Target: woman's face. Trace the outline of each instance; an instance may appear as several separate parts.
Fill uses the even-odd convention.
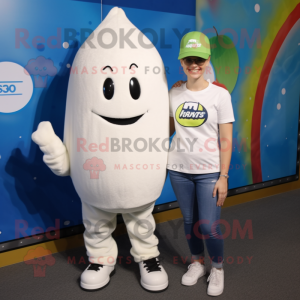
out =
[[[198,79],[199,78],[204,74],[205,70],[208,65],[210,61],[210,55],[208,59],[203,62],[199,61],[199,62],[197,62],[197,58],[199,60],[199,57],[192,56],[181,59],[180,58],[181,65],[183,68],[184,73],[186,74],[188,78],[194,79]]]

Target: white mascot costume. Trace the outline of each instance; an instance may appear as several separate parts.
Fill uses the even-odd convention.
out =
[[[114,7],[103,21],[88,38],[78,51],[73,63],[68,88],[63,143],[55,134],[50,122],[41,122],[36,130],[32,135],[32,139],[44,153],[43,160],[57,176],[71,176],[75,188],[82,202],[83,221],[85,226],[84,239],[90,264],[81,275],[81,287],[90,290],[98,289],[106,285],[110,280],[110,276],[115,267],[118,252],[116,243],[111,235],[116,227],[116,213],[122,213],[132,246],[131,253],[140,268],[142,286],[149,291],[160,291],[168,287],[168,276],[159,261],[158,240],[154,234],[155,222],[152,213],[156,199],[160,196],[166,177],[166,168],[169,143],[169,112],[168,89],[163,62],[158,52],[149,39],[130,22],[122,9]]]

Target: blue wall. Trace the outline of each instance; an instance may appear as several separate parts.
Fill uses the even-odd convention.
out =
[[[23,237],[21,229],[29,236],[39,232],[32,232],[33,228],[40,227],[39,231],[48,231],[54,228],[68,228],[82,223],[80,200],[69,177],[58,177],[42,162],[43,153],[31,140],[31,135],[41,121],[50,121],[57,135],[63,140],[64,118],[70,68],[78,48],[88,35],[81,38],[82,29],[93,31],[101,22],[101,0],[2,0],[0,12],[0,39],[1,43],[0,60],[0,186],[0,243]],[[286,34],[286,38],[277,56],[269,75],[262,108],[261,120],[252,120],[253,109],[250,105],[255,98],[256,88],[252,86],[251,76],[242,72],[231,95],[236,121],[233,125],[233,137],[240,146],[242,138],[247,139],[247,153],[234,147],[231,162],[229,189],[243,187],[252,184],[251,155],[251,143],[256,143],[255,138],[250,142],[250,121],[255,122],[261,121],[260,140],[260,157],[263,182],[297,174],[296,168],[300,87],[298,83],[300,76],[299,49],[298,39],[300,27],[299,19],[291,31]],[[194,1],[166,0],[162,1],[114,0],[104,0],[102,8],[103,19],[113,6],[122,7],[130,21],[141,30],[149,28],[157,34],[156,38],[149,32],[145,34],[152,40],[164,61],[169,89],[176,80],[186,79],[179,69],[178,53],[181,36],[187,32],[196,29],[202,31],[215,26],[219,31],[230,28],[236,31],[240,42],[241,29],[246,29],[251,37],[255,29],[259,27],[263,48],[240,47],[236,46],[239,58],[239,64],[243,71],[246,66],[254,67],[256,58],[262,57],[269,50],[268,41],[273,41],[277,33],[269,29],[278,9],[286,16],[286,10],[291,8],[283,4],[284,10],[280,9],[281,1],[260,0],[260,13],[254,10],[256,2],[251,0],[198,1],[198,12]],[[17,96],[10,96],[2,90],[4,85],[20,88],[23,94],[28,94],[28,103],[10,112],[4,112],[5,102],[10,108],[17,103]],[[176,200],[168,176],[163,191],[156,204],[163,204]],[[39,56],[47,68],[25,77],[23,68],[35,62]],[[75,35],[67,50],[60,45],[67,40],[66,31]],[[21,70],[16,78],[8,73],[16,66],[20,66]],[[25,46],[16,36],[28,35]],[[235,18],[229,18],[233,10],[238,11]],[[37,39],[37,47],[33,46],[33,39]],[[214,36],[215,32],[209,32],[208,37]],[[53,40],[51,45],[47,45],[47,40]],[[3,83],[8,77],[11,83]],[[45,42],[36,38],[42,36]],[[10,62],[9,68],[3,62]],[[247,163],[247,168],[240,167]]]

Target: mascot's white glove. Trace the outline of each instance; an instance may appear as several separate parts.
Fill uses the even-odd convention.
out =
[[[42,122],[38,125],[37,131],[33,132],[31,137],[34,142],[38,145],[43,153],[44,153],[43,160],[46,164],[53,172],[55,174],[59,176],[66,176],[70,175],[70,166],[68,153],[66,147],[60,139],[54,132],[53,128],[50,122],[46,121]]]

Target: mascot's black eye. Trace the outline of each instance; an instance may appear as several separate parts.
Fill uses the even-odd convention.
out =
[[[129,87],[130,91],[130,93],[133,99],[137,100],[140,96],[141,91],[139,83],[137,79],[133,77],[133,78],[130,79]]]
[[[112,79],[111,78],[107,78],[104,82],[103,87],[103,93],[106,99],[110,100],[113,96],[114,94],[114,83]]]

